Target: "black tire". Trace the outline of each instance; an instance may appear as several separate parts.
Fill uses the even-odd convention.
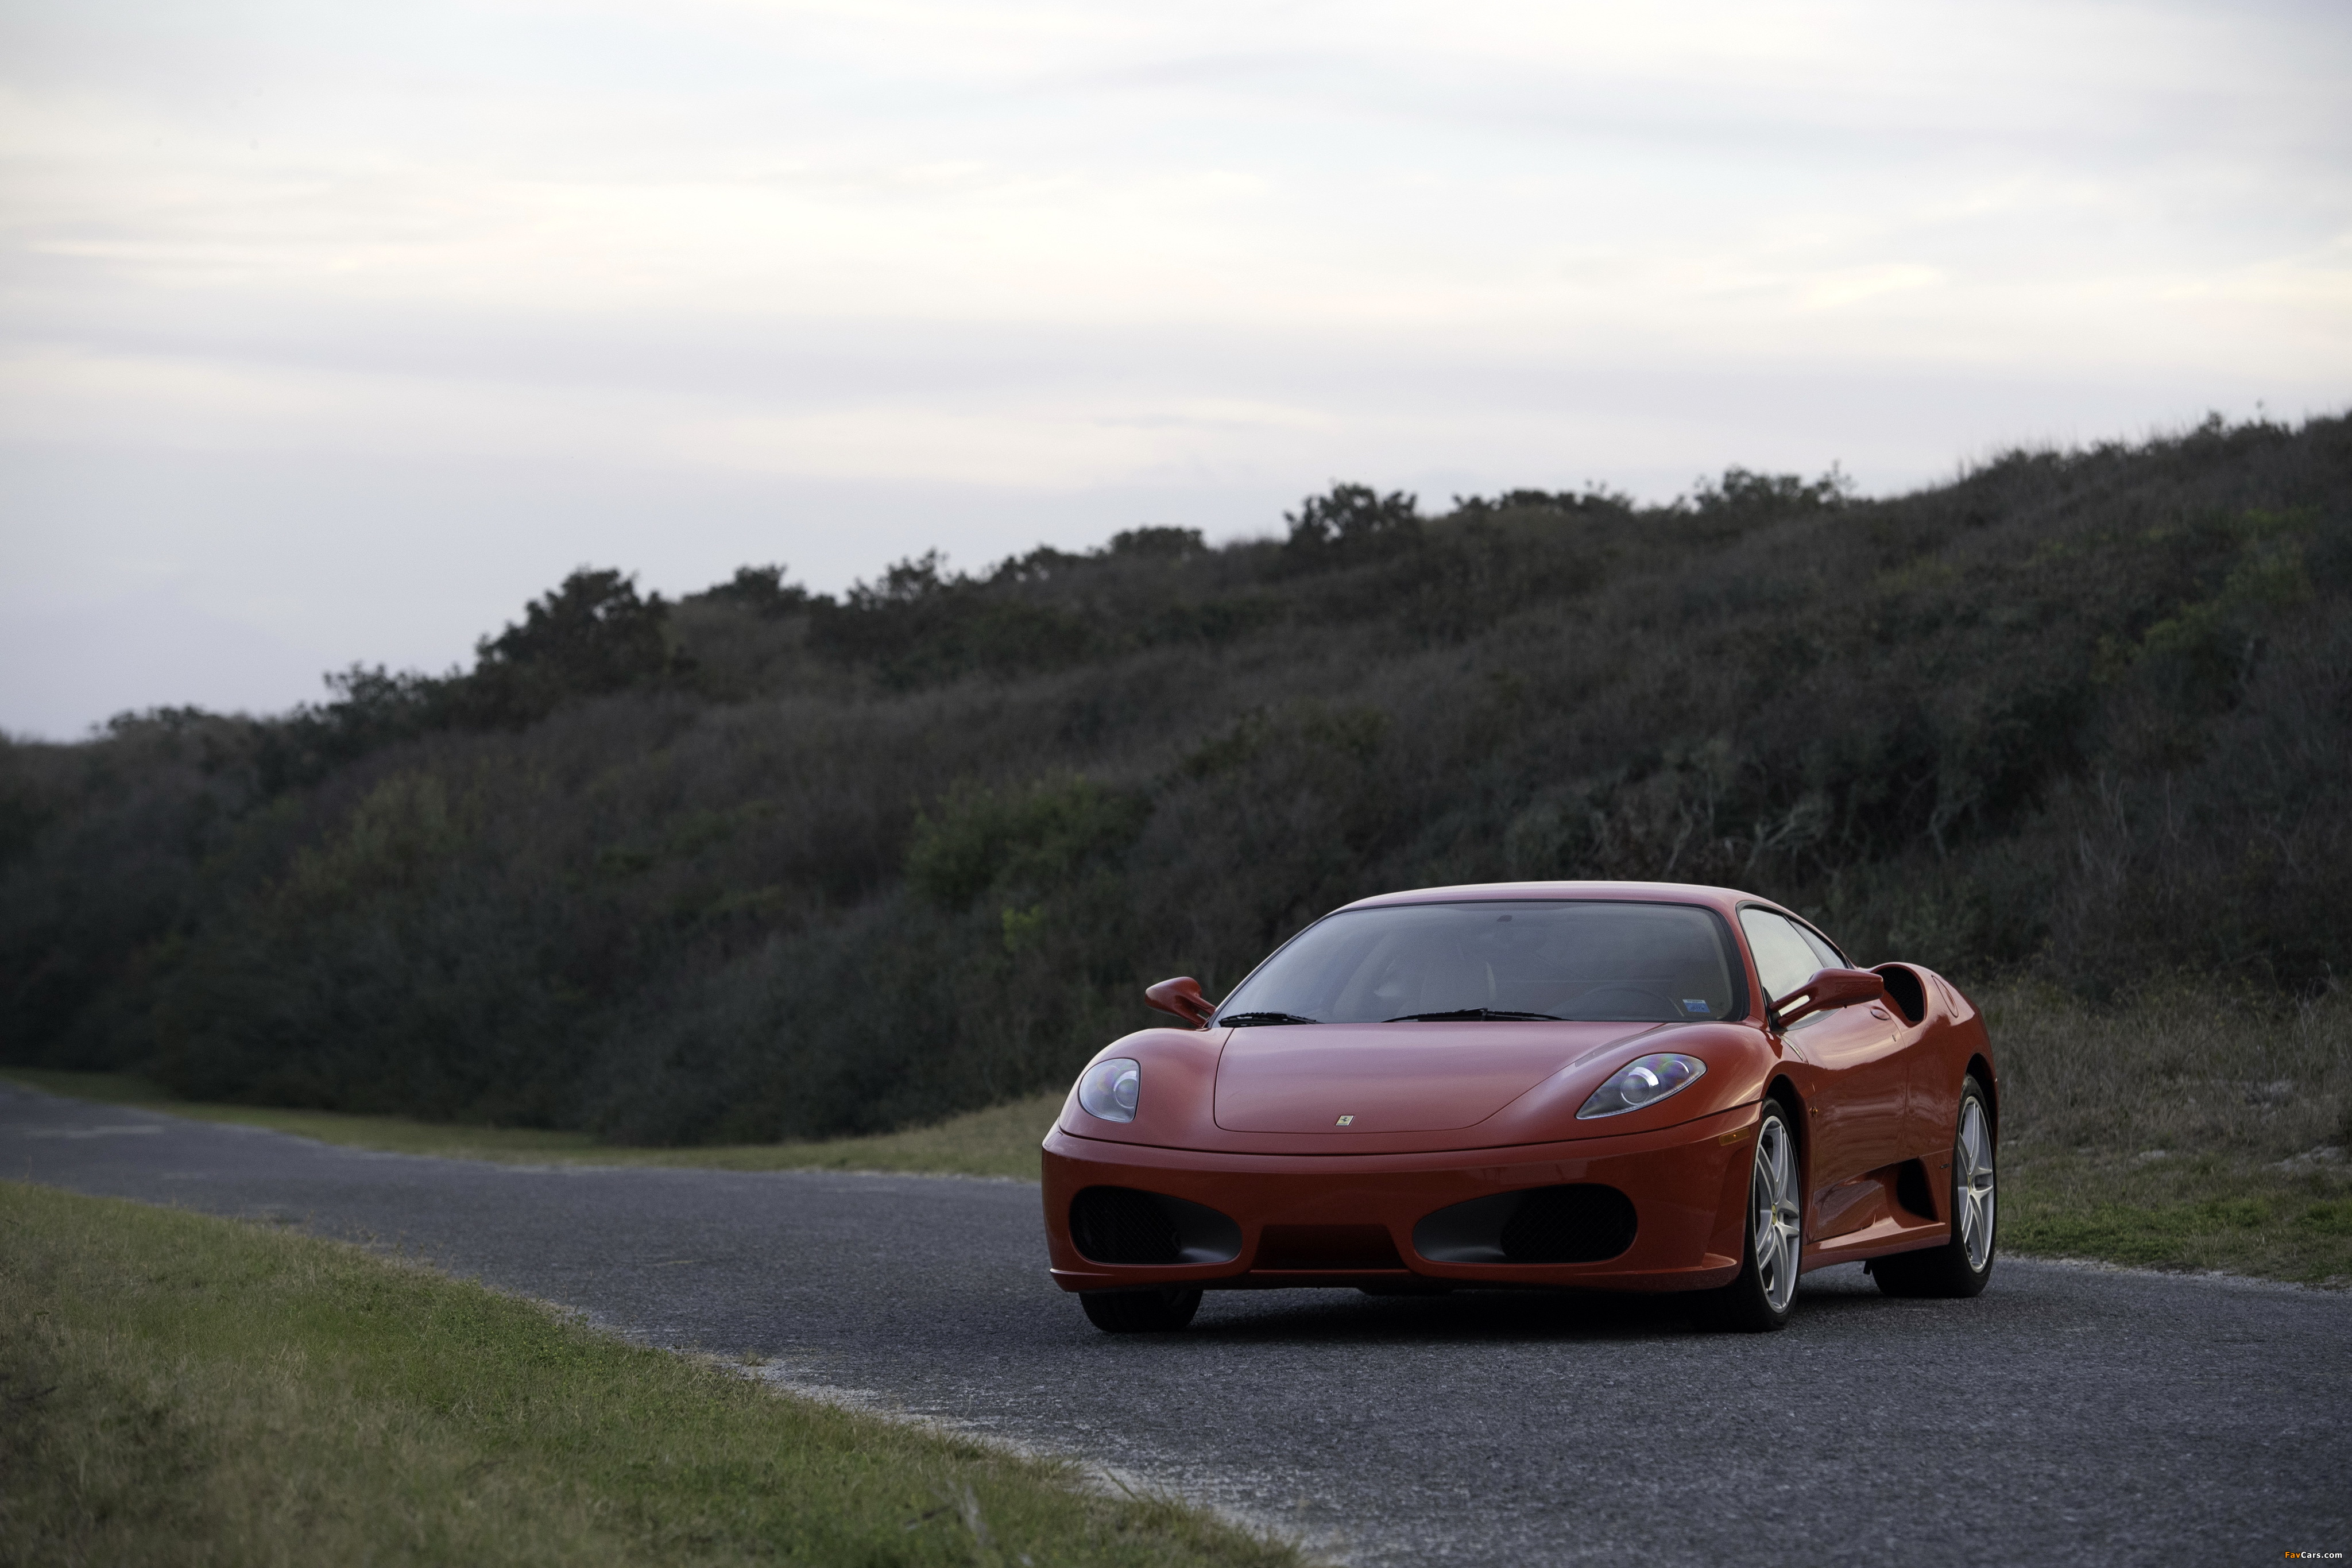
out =
[[[1740,1272],[1731,1284],[1714,1293],[1706,1314],[1713,1327],[1731,1332],[1771,1332],[1784,1328],[1792,1312],[1797,1271],[1801,1269],[1804,1184],[1794,1120],[1777,1100],[1766,1099],[1760,1106],[1757,1138],[1751,1155],[1748,1197],[1743,1218],[1743,1253]],[[1768,1240],[1759,1262],[1759,1233]]]
[[[1971,1076],[1964,1079],[1954,1134],[1949,1205],[1952,1222],[1948,1240],[1932,1248],[1878,1258],[1866,1266],[1884,1294],[1897,1297],[1972,1298],[1982,1291],[1990,1279],[1997,1255],[1998,1217],[1996,1167],[1997,1145],[1989,1103],[1980,1084]],[[1970,1148],[1972,1119],[1978,1147]],[[1983,1239],[1980,1249],[1975,1243],[1979,1229]]]
[[[1202,1290],[1171,1287],[1129,1291],[1080,1291],[1080,1301],[1087,1318],[1097,1328],[1108,1333],[1147,1333],[1181,1331],[1193,1317],[1202,1299]]]

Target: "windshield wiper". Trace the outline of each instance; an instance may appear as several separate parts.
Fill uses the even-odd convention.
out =
[[[1508,1010],[1480,1008],[1407,1015],[1383,1021],[1570,1021],[1557,1016],[1537,1012]]]
[[[1244,1011],[1223,1016],[1215,1021],[1221,1026],[1280,1025],[1305,1025],[1317,1024],[1319,1020],[1281,1011]]]

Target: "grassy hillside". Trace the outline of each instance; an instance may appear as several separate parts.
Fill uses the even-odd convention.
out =
[[[1209,549],[1181,530],[1139,529],[1086,555],[1041,549],[971,578],[903,561],[836,601],[759,569],[673,605],[642,598],[616,573],[576,575],[446,677],[352,672],[329,705],[264,722],[173,710],[119,720],[94,742],[0,749],[0,1057],[20,1065],[145,1071],[185,1096],[573,1130],[630,1143],[749,1142],[877,1131],[1058,1085],[1100,1041],[1146,1020],[1138,987],[1184,971],[1217,991],[1306,919],[1366,892],[1504,876],[1620,875],[1731,882],[1809,910],[1866,957],[1916,957],[1969,982],[2032,978],[2096,1004],[2182,974],[2273,995],[2324,990],[2352,929],[2352,423],[2201,429],[2142,446],[2009,455],[1949,485],[1886,500],[1735,470],[1672,507],[1522,491],[1424,517],[1408,499],[1343,486],[1300,507],[1285,538]]]

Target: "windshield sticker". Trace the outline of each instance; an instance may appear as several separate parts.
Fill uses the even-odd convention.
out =
[[[1684,1005],[1687,1012],[1696,1014],[1705,1014],[1710,1010],[1708,1002],[1704,999],[1684,998]]]

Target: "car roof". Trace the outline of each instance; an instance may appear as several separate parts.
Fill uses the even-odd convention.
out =
[[[1697,884],[1658,882],[1580,881],[1545,881],[1465,884],[1399,891],[1374,895],[1342,906],[1349,910],[1391,905],[1445,902],[1577,900],[1697,904],[1731,916],[1740,904],[1759,904],[1777,910],[1780,907],[1770,901],[1737,890]]]

